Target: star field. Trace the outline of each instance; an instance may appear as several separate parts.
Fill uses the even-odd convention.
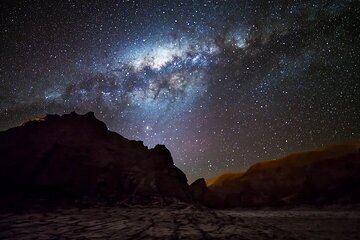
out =
[[[107,124],[110,130],[115,131],[128,138],[141,140],[150,147],[164,143],[171,151],[176,165],[186,173],[190,181],[200,177],[210,177],[227,171],[240,171],[261,160],[281,157],[291,152],[307,150],[327,145],[360,139],[360,109],[360,5],[358,1],[345,0],[323,1],[264,1],[260,0],[238,1],[233,0],[213,1],[69,1],[5,1],[1,2],[0,101],[0,131],[15,126],[37,116],[52,113],[85,112],[94,111],[96,116]]]

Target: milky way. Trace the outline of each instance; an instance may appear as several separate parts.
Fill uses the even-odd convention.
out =
[[[259,160],[276,158],[294,151],[300,151],[332,144],[360,139],[360,43],[360,5],[358,1],[224,1],[69,1],[5,1],[1,2],[0,131],[15,126],[35,117],[50,113],[64,114],[73,111],[81,113],[91,111],[111,129],[128,138],[141,140],[150,147],[164,143],[172,152],[175,164],[187,174],[190,181],[200,177],[210,177],[223,172],[244,170]]]

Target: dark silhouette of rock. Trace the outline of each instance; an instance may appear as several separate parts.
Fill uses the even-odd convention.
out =
[[[330,203],[345,203],[360,202],[360,143],[332,146],[322,150],[293,154],[281,159],[257,163],[243,173],[225,174],[206,183],[204,179],[196,180],[189,188],[185,174],[175,167],[169,150],[164,145],[157,145],[152,150],[144,146],[142,142],[129,140],[116,133],[109,131],[104,123],[96,119],[93,113],[79,115],[73,112],[62,116],[51,115],[28,122],[19,127],[0,132],[0,203],[2,207],[20,200],[28,203],[31,199],[56,200],[67,199],[94,202],[104,201],[130,203],[147,203],[153,199],[160,204],[165,203],[170,199],[176,199],[187,202],[194,200],[212,208],[255,206],[279,206],[305,203],[319,205]]]
[[[104,123],[96,119],[92,112],[81,116],[73,112],[62,116],[56,115],[51,115],[25,123],[21,127],[16,127],[0,133],[0,170],[1,198],[8,196],[22,196],[26,195],[57,198],[84,199],[113,199],[117,201],[130,198],[144,199],[154,197],[175,198],[184,201],[189,201],[191,197],[188,188],[186,176],[182,171],[175,167],[170,153],[164,145],[158,145],[151,149],[146,148],[142,142],[129,140],[116,133],[109,131]]]
[[[204,178],[200,178],[195,181],[191,184],[189,188],[193,198],[195,200],[199,203],[211,208],[222,207],[223,205],[224,200],[221,195],[208,188],[207,186]]]
[[[304,152],[290,155],[282,159],[261,162],[252,166],[244,173],[234,174],[234,173],[223,175],[211,181],[207,190],[202,186],[200,197],[198,197],[199,201],[208,206],[225,207],[239,207],[276,206],[300,204],[310,204],[319,205],[337,203],[347,203],[360,202],[360,154],[359,150],[360,144],[359,143],[331,146],[319,151]],[[216,202],[209,205],[205,196],[208,195],[208,191],[215,195]]]
[[[315,204],[321,204],[329,202],[343,203],[355,203],[360,202],[360,153],[353,153],[342,157],[326,159],[315,162],[308,168],[305,181],[300,192],[293,197],[294,201]]]
[[[208,190],[206,183],[204,178],[199,178],[201,179],[198,179],[191,184],[189,188],[192,195],[195,199],[200,199]]]

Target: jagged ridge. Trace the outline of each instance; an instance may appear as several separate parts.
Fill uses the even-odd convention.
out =
[[[95,118],[94,114],[90,112],[84,115],[79,115],[74,112],[62,116],[56,115],[48,115],[0,133],[0,176],[3,196],[15,193],[38,193],[47,196],[52,194],[57,197],[82,198],[88,198],[123,199],[136,197],[143,198],[156,196],[174,198],[186,201],[190,200],[186,176],[182,171],[175,167],[170,153],[164,145],[157,145],[152,150],[144,146],[143,142],[129,140],[116,133],[109,131],[104,123]]]

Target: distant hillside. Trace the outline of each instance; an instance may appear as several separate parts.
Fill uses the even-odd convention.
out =
[[[309,151],[294,153],[287,156],[283,158],[273,160],[265,161],[255,164],[249,168],[246,174],[250,174],[257,171],[261,171],[266,169],[275,168],[281,167],[285,165],[289,167],[298,167],[313,163],[315,161],[332,158],[336,158],[344,156],[349,154],[358,153],[360,148],[360,143],[350,143],[348,144],[334,145],[330,145],[318,150]]]
[[[234,207],[235,206],[254,206],[275,205],[304,203],[313,204],[321,204],[337,202],[348,202],[360,200],[360,142],[354,143],[328,146],[320,150],[295,153],[280,159],[260,162],[252,166],[244,173],[227,173],[207,181],[208,192],[211,192],[212,199],[216,195],[217,202],[212,201],[212,206]],[[206,204],[206,197],[202,196],[202,201]]]
[[[207,187],[208,186],[210,186],[214,188],[221,188],[226,186],[235,182],[245,174],[245,172],[241,172],[235,173],[237,172],[232,172],[230,173],[225,173],[219,176],[209,179],[206,180]]]

